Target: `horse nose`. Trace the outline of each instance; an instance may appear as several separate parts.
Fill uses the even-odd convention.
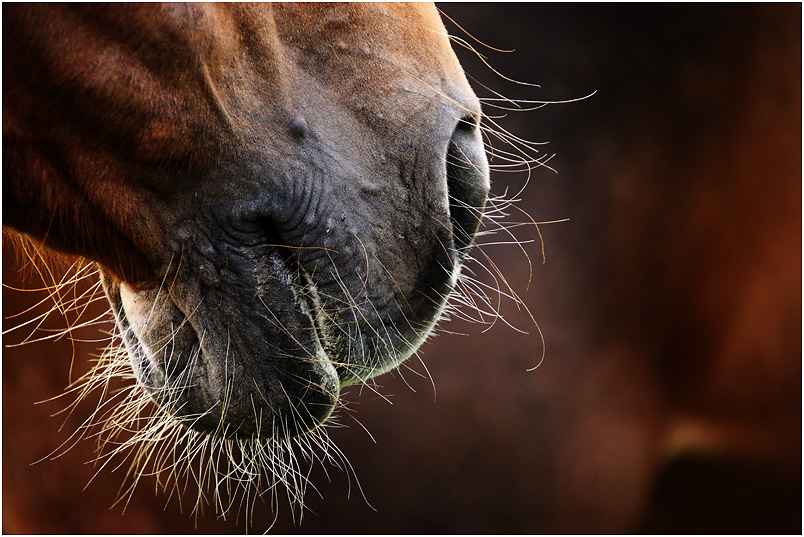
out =
[[[465,115],[457,124],[452,134],[448,147],[446,163],[447,181],[454,241],[459,260],[463,259],[479,227],[490,186],[488,165],[476,115]]]

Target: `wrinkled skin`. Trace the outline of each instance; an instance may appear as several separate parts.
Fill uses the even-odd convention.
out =
[[[435,8],[430,5],[313,4],[92,6],[4,5],[3,16],[3,224],[58,252],[96,261],[137,377],[159,404],[199,431],[230,437],[288,437],[311,430],[330,416],[342,387],[394,368],[421,344],[440,314],[477,227],[488,191],[488,172],[478,127],[479,105],[453,53]]]

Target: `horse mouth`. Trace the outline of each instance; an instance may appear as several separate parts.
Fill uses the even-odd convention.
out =
[[[274,249],[263,264],[251,292],[251,304],[242,291],[230,297],[216,289],[208,289],[203,300],[193,301],[194,289],[187,290],[176,284],[169,290],[159,287],[137,291],[104,277],[103,283],[138,383],[162,411],[196,431],[225,438],[288,438],[306,434],[325,422],[336,407],[341,387],[338,370],[322,344],[331,330],[311,279]],[[283,291],[279,300],[269,297],[279,289]],[[272,307],[281,302],[281,308]]]

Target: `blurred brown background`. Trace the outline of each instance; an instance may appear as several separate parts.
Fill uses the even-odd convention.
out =
[[[484,248],[529,307],[545,336],[547,355],[536,371],[543,345],[526,313],[504,301],[502,314],[525,335],[499,323],[489,331],[457,320],[442,327],[470,336],[441,335],[424,346],[422,355],[436,392],[422,365],[380,377],[379,383],[394,405],[367,391],[347,395],[370,436],[350,418],[330,434],[350,460],[370,506],[339,470],[315,471],[305,519],[297,528],[284,505],[274,531],[301,533],[779,532],[801,533],[801,4],[633,5],[447,4],[439,7],[480,40],[513,53],[500,53],[478,47],[501,74],[542,87],[516,85],[494,74],[467,51],[457,50],[480,96],[493,96],[482,84],[515,99],[566,100],[598,92],[588,100],[510,114],[498,123],[522,138],[550,144],[542,148],[559,174],[537,169],[518,205],[539,222],[567,218],[568,222],[541,226],[548,261],[542,265],[538,242],[528,246],[534,272],[528,289],[528,262],[515,245]],[[3,530],[9,533],[243,532],[243,525],[215,520],[211,512],[197,523],[165,496],[153,496],[153,481],[144,478],[126,512],[109,508],[121,482],[121,471],[102,473],[89,485],[93,444],[85,441],[59,460],[29,465],[59,446],[83,417],[78,413],[60,433],[61,417],[51,418],[65,403],[33,404],[60,393],[67,383],[72,345],[65,341],[3,349]],[[4,290],[4,319],[42,297]],[[495,173],[493,192],[522,187],[524,175]],[[19,286],[7,243],[4,247],[3,283]],[[254,531],[262,531],[274,519],[267,504],[256,507]],[[77,344],[75,370],[82,370],[97,344]],[[539,240],[534,228],[517,229],[520,240]],[[98,329],[79,332],[79,338],[96,338]],[[23,334],[11,333],[3,344],[18,342]],[[447,21],[451,33],[464,35]]]

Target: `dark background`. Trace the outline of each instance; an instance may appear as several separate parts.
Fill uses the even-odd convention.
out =
[[[296,527],[284,504],[274,531],[301,533],[437,533],[652,532],[801,533],[801,4],[634,5],[448,4],[439,6],[473,36],[510,54],[477,47],[504,76],[542,86],[517,85],[497,75],[466,50],[457,51],[480,96],[493,97],[482,84],[513,99],[568,100],[598,92],[586,100],[509,114],[497,122],[515,135],[537,142],[555,170],[535,169],[518,205],[537,221],[570,220],[540,226],[547,260],[543,265],[535,227],[516,228],[534,266],[529,286],[529,262],[518,247],[490,245],[484,248],[528,307],[544,335],[547,355],[539,367],[543,344],[527,313],[504,299],[501,313],[525,335],[499,322],[490,329],[453,320],[442,328],[469,336],[441,334],[423,347],[421,362],[377,380],[392,405],[369,391],[347,395],[369,435],[349,416],[330,434],[351,462],[363,492],[338,469],[312,474],[320,495],[310,490],[303,525]],[[73,346],[65,340],[3,350],[3,529],[8,532],[193,532],[197,523],[164,496],[153,497],[153,481],[142,482],[123,516],[120,507],[109,509],[123,476],[105,471],[82,492],[91,475],[92,442],[84,442],[60,459],[29,466],[65,441],[80,414],[59,434],[62,418],[50,418],[64,403],[33,404],[63,390]],[[6,289],[3,295],[4,319],[42,297]],[[527,176],[494,172],[493,192],[518,192]],[[242,532],[244,525],[214,520],[211,512],[197,522],[200,532]],[[3,282],[18,286],[18,278],[5,240]],[[253,529],[260,532],[274,519],[267,504],[257,507]],[[74,368],[81,370],[97,344],[78,343]],[[450,33],[467,36],[446,20]],[[528,221],[514,210],[510,221]],[[20,341],[14,332],[3,343]],[[92,339],[96,329],[78,335]]]

